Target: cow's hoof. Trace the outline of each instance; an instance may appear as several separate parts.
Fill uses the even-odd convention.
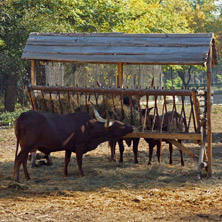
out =
[[[15,184],[16,183],[20,183],[19,179],[14,179]]]
[[[52,162],[46,162],[46,164],[44,165],[51,166],[54,164]]]
[[[30,176],[26,176],[25,178],[26,180],[30,180]]]

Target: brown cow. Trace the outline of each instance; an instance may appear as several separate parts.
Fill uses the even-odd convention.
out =
[[[27,163],[28,153],[33,151],[38,150],[46,154],[53,152],[65,150],[66,152],[66,156],[64,174],[68,173],[67,172],[68,159],[72,152],[76,153],[77,162],[80,176],[84,176],[82,168],[82,158],[83,154],[96,148],[99,144],[109,140],[122,138],[125,134],[133,132],[133,127],[118,121],[112,120],[110,121],[98,117],[100,121],[94,119],[87,113],[82,112],[62,115],[32,111],[28,111],[21,114],[15,122],[15,132],[17,139],[17,143],[14,167],[14,173],[13,177],[15,181],[19,182],[19,170],[21,163],[23,164],[24,172],[26,180],[30,178],[27,169]],[[17,156],[17,153],[19,144],[20,144],[21,150]]]
[[[176,112],[168,111],[170,112],[165,113],[164,116],[160,115],[158,121],[159,122],[155,122],[154,127],[155,130],[158,129],[158,125],[160,125],[163,118],[163,122],[162,131],[167,131],[167,118],[170,123],[177,121],[178,121],[178,129],[175,130],[183,131],[182,130],[183,124],[182,118],[180,114]],[[151,165],[153,152],[154,147],[157,146],[157,155],[158,161],[160,164],[161,154],[161,140],[157,140],[152,139],[148,138],[144,138],[147,143],[148,143],[149,149],[149,158],[148,165]],[[133,141],[134,162],[134,163],[138,163],[138,159],[137,156],[138,152],[139,138],[128,138],[128,140],[126,140],[128,146],[130,146],[132,141]],[[124,149],[123,140],[118,140],[119,147],[120,153],[120,157],[119,162],[123,162],[123,155]],[[116,141],[109,141],[109,145],[111,148],[111,159],[115,159],[115,151]],[[166,140],[163,139],[162,141],[164,141],[169,144],[169,149],[170,153],[169,164],[173,165],[172,164],[172,161],[173,145]],[[181,150],[179,150],[181,159],[181,166],[185,166],[184,165],[183,155]],[[153,115],[149,115],[150,125],[154,124],[153,123],[154,117]],[[142,114],[144,117],[145,113],[145,110],[142,110]],[[146,129],[150,130],[150,127],[147,126]],[[149,113],[150,111],[153,108],[149,108]],[[181,140],[178,141],[181,142]]]

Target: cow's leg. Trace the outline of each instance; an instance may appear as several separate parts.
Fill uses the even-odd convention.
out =
[[[76,153],[76,155],[78,167],[79,172],[80,176],[82,176],[83,178],[84,174],[82,168],[82,158],[83,154],[81,153]]]
[[[149,158],[148,165],[151,165],[153,152],[153,149],[155,145],[151,142],[149,142]]]
[[[36,162],[36,151],[32,152],[31,153],[31,167],[37,167]]]
[[[45,154],[45,156],[47,163],[45,163],[49,166],[52,165],[52,158],[50,154]]]
[[[183,154],[181,150],[179,150],[181,159],[181,166],[184,166]]]
[[[28,154],[24,159],[22,163],[23,165],[23,167],[25,179],[29,180],[30,178],[29,174],[27,170],[27,164]]]
[[[181,150],[179,149],[181,160],[181,166],[184,166],[183,154]],[[179,140],[177,141],[181,143],[183,141]]]
[[[171,166],[173,161],[172,160],[172,156],[173,148],[172,143],[169,143],[169,150],[170,154],[169,163]]]
[[[119,162],[122,163],[123,162],[123,158],[124,148],[123,139],[119,139],[121,140],[118,140],[119,148],[120,155]]]
[[[139,138],[134,138],[133,141],[133,145],[134,159],[134,163],[137,164],[138,162],[138,157],[137,159],[138,155],[138,150]]]
[[[157,155],[158,161],[160,164],[161,160],[161,141],[157,140],[156,142],[157,148]]]
[[[14,170],[13,179],[18,182],[19,182],[19,172],[20,166],[23,161],[24,160],[28,157],[28,153],[30,152],[28,152],[24,149],[23,148],[15,159],[14,166]],[[26,169],[27,171],[27,168]]]
[[[111,140],[107,142],[109,143],[108,144],[110,148],[111,152],[111,161],[116,161],[116,157],[115,152],[116,141],[115,140]]]
[[[65,154],[65,161],[63,175],[66,176],[68,175],[68,165],[70,161],[71,155],[71,151],[67,151],[66,149]]]

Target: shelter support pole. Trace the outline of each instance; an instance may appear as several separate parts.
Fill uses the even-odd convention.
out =
[[[36,61],[32,60],[31,63],[31,83],[32,85],[36,85]]]
[[[123,63],[118,63],[118,73],[116,79],[116,85],[117,89],[119,86],[121,88],[123,84]]]
[[[202,126],[201,126],[200,130],[201,134],[201,145],[199,155],[198,167],[197,172],[197,178],[198,180],[202,178],[202,171],[203,165],[207,162],[204,162],[204,154],[206,151],[205,147],[206,139],[206,128]]]
[[[211,75],[212,67],[211,69],[212,63],[212,43],[210,46],[208,58],[207,63],[207,139],[208,147],[207,151],[208,159],[208,163],[207,172],[209,177],[213,176],[212,175],[212,136],[211,119],[211,108],[212,104],[211,97]]]

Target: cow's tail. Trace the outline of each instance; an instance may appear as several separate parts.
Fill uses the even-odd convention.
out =
[[[18,118],[17,118],[14,125],[15,133],[17,140],[16,144],[15,159],[17,158],[18,150],[19,146],[20,132],[20,121],[21,121],[20,117]]]

